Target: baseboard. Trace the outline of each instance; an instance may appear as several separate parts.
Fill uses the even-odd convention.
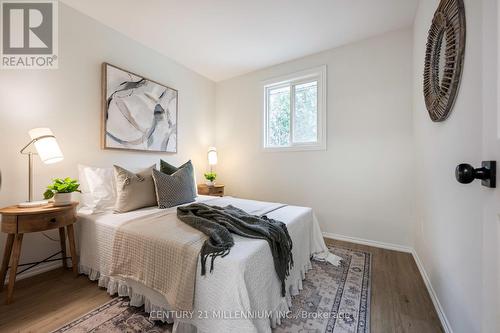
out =
[[[412,254],[430,296],[445,333],[453,333],[451,326],[446,316],[435,291],[434,290],[423,265],[415,249],[411,247],[395,244],[376,241],[341,235],[333,233],[323,232],[323,236],[326,238],[338,240],[385,249],[398,251]]]
[[[358,244],[376,247],[396,251],[409,253],[413,253],[413,248],[407,246],[396,244],[377,241],[342,235],[333,233],[323,232],[323,236],[326,238],[355,243]]]
[[[21,274],[20,274],[16,277],[16,281],[24,279],[33,276],[52,270],[63,266],[61,261],[54,261],[52,262],[44,263],[25,272]],[[9,276],[8,274],[6,279],[5,284],[8,284]],[[24,268],[19,266],[18,271]]]
[[[453,333],[451,326],[440,303],[436,293],[433,288],[429,278],[426,272],[422,262],[419,257],[415,249],[413,249],[412,254],[418,268],[426,286],[439,318],[443,328],[446,333]]]

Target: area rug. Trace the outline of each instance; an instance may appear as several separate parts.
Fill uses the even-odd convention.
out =
[[[342,258],[341,266],[337,267],[325,262],[312,261],[312,268],[306,275],[300,294],[292,298],[292,307],[280,326],[272,331],[276,333],[293,333],[304,332],[327,333],[370,333],[370,301],[371,253],[353,250],[336,247],[330,247],[330,251]],[[129,307],[128,298],[118,297],[55,331],[57,333],[77,333],[91,332],[95,333],[144,332],[152,333],[171,332],[172,325],[150,320],[148,315],[143,308]]]

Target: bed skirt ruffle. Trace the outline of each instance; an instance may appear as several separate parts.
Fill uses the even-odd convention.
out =
[[[80,264],[79,267],[80,273],[87,275],[91,281],[98,281],[98,286],[107,290],[108,294],[113,295],[130,298],[130,306],[139,307],[144,306],[144,311],[148,313],[155,312],[159,312],[168,314],[171,310],[167,308],[163,305],[157,304],[149,298],[136,290],[123,279],[107,276],[101,276],[99,271]],[[292,303],[292,297],[298,294],[303,288],[302,282],[306,276],[306,272],[312,268],[311,262],[307,261],[300,270],[300,277],[291,282],[289,286],[288,292],[285,297],[282,297],[277,307],[270,312],[270,329],[281,325],[282,321],[290,310]],[[173,329],[173,333],[182,333],[186,332],[195,333],[204,333],[203,331],[196,328],[195,324],[187,321],[180,320],[175,322]],[[174,323],[174,319],[166,316],[161,319],[168,323]]]
[[[91,281],[98,281],[98,286],[107,290],[108,294],[113,295],[117,295],[123,297],[127,297],[130,299],[129,303],[131,306],[138,307],[144,306],[145,312],[150,313],[156,311],[160,311],[163,313],[169,313],[170,310],[161,305],[156,304],[149,298],[140,293],[136,292],[133,287],[127,284],[127,282],[121,279],[108,276],[101,276],[100,272],[94,269],[79,264],[80,273],[87,275]],[[171,323],[173,322],[173,318],[166,318],[164,321]]]
[[[285,314],[289,312],[292,305],[292,296],[298,295],[303,288],[302,280],[305,280],[307,271],[309,271],[312,267],[311,262],[307,261],[300,270],[300,278],[296,279],[292,283],[289,287],[289,291],[284,298],[282,296],[280,303],[277,308],[272,311],[270,321],[271,319],[271,328],[275,328],[281,324]]]

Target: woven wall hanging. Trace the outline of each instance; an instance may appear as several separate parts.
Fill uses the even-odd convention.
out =
[[[429,30],[426,48],[423,89],[426,107],[432,120],[436,122],[444,121],[451,112],[458,93],[463,65],[465,48],[466,34],[466,28],[465,11],[463,0],[442,0],[434,15],[431,26]]]

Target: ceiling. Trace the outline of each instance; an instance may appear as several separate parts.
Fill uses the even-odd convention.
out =
[[[418,0],[184,0],[61,0],[65,3],[134,39],[150,47],[214,81],[219,81],[259,69],[308,55],[383,33],[411,26],[413,22]]]

